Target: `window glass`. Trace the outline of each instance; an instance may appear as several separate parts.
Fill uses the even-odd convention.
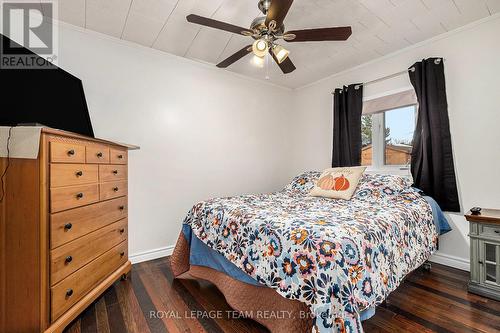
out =
[[[398,108],[382,112],[374,113],[362,116],[361,123],[362,145],[362,153],[361,164],[364,166],[371,166],[377,169],[386,166],[390,166],[397,167],[401,170],[407,170],[410,164],[413,139],[413,135],[416,123],[416,105]]]
[[[496,262],[496,245],[485,243],[485,251],[486,261],[492,262]]]
[[[363,115],[361,120],[362,146],[362,152],[361,165],[366,166],[371,166],[372,162],[373,150],[372,143],[373,133],[372,135],[373,128],[373,124],[372,115]]]
[[[496,282],[496,266],[492,264],[486,264],[486,279],[487,281]]]
[[[409,165],[411,158],[411,153],[413,141],[413,135],[415,127],[415,106],[409,106],[384,112],[385,124],[385,147],[384,151],[385,165]]]

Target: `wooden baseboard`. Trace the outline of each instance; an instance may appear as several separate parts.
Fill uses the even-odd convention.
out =
[[[118,269],[103,281],[94,289],[86,295],[72,307],[54,322],[49,328],[44,331],[44,333],[62,333],[68,324],[72,321],[95,300],[108,288],[117,280],[124,274],[128,273],[131,269],[131,263],[129,260]]]

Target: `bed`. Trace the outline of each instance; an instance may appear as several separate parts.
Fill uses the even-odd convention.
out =
[[[307,196],[321,173],[312,171],[299,175],[281,191],[275,193],[211,199],[196,204],[188,213],[171,260],[173,272],[178,278],[199,278],[209,280],[219,288],[234,309],[259,322],[274,332],[363,332],[361,322],[374,314],[376,306],[384,301],[391,291],[397,288],[406,275],[423,264],[437,248],[438,235],[451,230],[436,202],[411,186],[406,179],[397,176],[364,174],[351,200],[341,200]]]

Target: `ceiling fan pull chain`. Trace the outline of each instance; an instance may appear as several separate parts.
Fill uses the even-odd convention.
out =
[[[270,56],[266,54],[265,57],[265,70],[266,74],[265,75],[265,79],[268,80],[270,79],[269,70],[269,58]]]

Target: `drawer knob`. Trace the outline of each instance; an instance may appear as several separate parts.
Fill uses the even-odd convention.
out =
[[[118,174],[118,170],[113,170],[112,173],[116,175]]]
[[[117,156],[119,160],[120,159],[123,159],[123,155],[121,154]]]
[[[119,188],[118,187],[114,187],[113,190],[114,192],[118,192],[119,190]]]
[[[83,172],[81,171],[77,171],[76,174],[77,177],[79,177],[83,176]]]
[[[67,289],[66,294],[67,297],[69,297],[73,295],[73,290],[71,289]]]
[[[122,227],[119,231],[121,232],[119,233],[124,233],[125,229],[123,228]]]
[[[65,258],[65,262],[68,263],[72,262],[73,259],[72,256],[68,256]]]
[[[67,154],[71,156],[75,154],[75,151],[72,149],[68,151]]]
[[[500,230],[494,230],[494,232],[498,234],[499,232],[500,234]]]
[[[69,230],[72,228],[72,223],[67,223],[64,225],[64,229]]]
[[[125,206],[121,205],[123,206],[119,206],[119,210],[123,211],[125,208]]]
[[[103,153],[101,152],[99,152],[96,154],[98,158],[102,158],[103,157]]]
[[[122,251],[120,254],[121,257],[123,257],[125,253],[125,252]]]
[[[84,196],[84,194],[80,192],[81,193],[77,193],[76,196],[77,199],[82,199]]]

